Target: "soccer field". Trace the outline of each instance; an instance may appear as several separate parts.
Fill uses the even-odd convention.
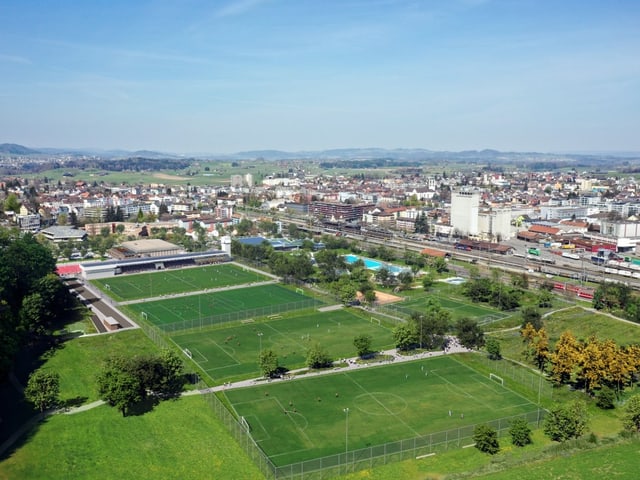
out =
[[[259,377],[258,359],[260,348],[273,350],[278,357],[280,366],[290,369],[303,367],[308,349],[317,343],[334,359],[338,359],[356,356],[356,351],[352,341],[357,335],[366,334],[372,336],[372,349],[379,350],[393,348],[392,331],[378,324],[369,322],[370,317],[363,317],[348,310],[339,310],[328,312],[314,312],[254,323],[246,323],[223,328],[173,335],[172,339],[181,349],[190,351],[193,359],[204,371],[218,383],[254,376]]]
[[[538,407],[529,400],[470,368],[450,355],[379,367],[365,367],[334,374],[290,381],[279,380],[257,387],[225,391],[225,395],[239,416],[244,417],[249,424],[253,438],[276,465],[284,465],[387,443],[465,427],[472,430],[474,424],[535,411]]]
[[[118,301],[134,300],[172,294],[176,294],[268,280],[269,278],[252,270],[242,268],[232,264],[221,264],[217,265],[193,267],[179,269],[158,271],[140,274],[132,274],[93,280],[90,282],[113,298]]]
[[[419,312],[423,311],[429,299],[432,298],[438,301],[443,309],[450,312],[452,320],[455,321],[461,318],[471,318],[477,320],[482,324],[484,319],[490,319],[494,321],[508,317],[510,315],[488,306],[480,305],[466,302],[440,294],[436,296],[423,296],[409,297],[404,301],[399,303],[390,305],[389,307],[400,311],[408,315],[415,311]]]
[[[176,331],[246,318],[243,312],[247,312],[255,316],[265,316],[278,312],[309,307],[322,304],[320,301],[276,284],[238,288],[202,294],[184,296],[140,303],[136,303],[124,306],[124,310],[130,312],[135,319],[143,318],[167,331]]]

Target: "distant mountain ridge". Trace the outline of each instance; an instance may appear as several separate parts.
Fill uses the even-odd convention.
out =
[[[183,160],[187,158],[205,160],[209,159],[222,160],[308,160],[361,160],[382,159],[392,161],[415,161],[436,159],[440,160],[497,161],[511,159],[540,161],[587,158],[629,158],[640,159],[640,152],[546,152],[504,152],[493,149],[454,151],[438,151],[421,148],[402,148],[388,149],[375,147],[359,148],[342,148],[313,151],[301,151],[291,152],[271,149],[243,151],[229,154],[211,154],[207,153],[187,154],[180,154],[147,150],[130,151],[118,149],[105,150],[86,148],[46,148],[32,149],[19,144],[5,143],[0,145],[0,155],[54,155],[93,156],[105,159],[145,158],[152,159],[178,159]]]
[[[41,153],[39,151],[31,149],[21,145],[10,143],[4,143],[0,145],[0,153],[14,155],[29,155]]]

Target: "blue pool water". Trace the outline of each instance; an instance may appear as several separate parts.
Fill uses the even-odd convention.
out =
[[[449,284],[458,285],[459,285],[466,282],[466,279],[459,277],[454,277],[443,280],[443,281]]]
[[[398,274],[408,269],[389,264],[386,264],[383,262],[372,259],[351,254],[345,255],[344,256],[345,261],[349,264],[354,263],[359,260],[362,260],[366,268],[372,270],[378,270],[383,267],[387,268],[391,274]]]

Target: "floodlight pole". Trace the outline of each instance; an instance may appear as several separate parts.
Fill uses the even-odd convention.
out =
[[[346,415],[345,419],[345,464],[347,463],[348,455],[348,434],[349,420],[348,422],[349,416],[349,409],[348,407],[343,409]]]

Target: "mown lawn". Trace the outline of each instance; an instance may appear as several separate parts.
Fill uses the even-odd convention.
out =
[[[626,345],[640,340],[640,325],[614,319],[606,315],[585,310],[579,307],[574,307],[569,309],[556,312],[544,319],[544,325],[550,340],[550,346],[552,347],[564,331],[569,330],[580,340],[585,340],[594,334],[599,340],[612,339],[620,345]],[[523,345],[518,328],[510,331],[498,332],[491,334],[500,340],[502,355],[514,359],[522,360]]]
[[[43,368],[57,372],[60,376],[60,400],[65,401],[74,400],[79,403],[90,402],[98,399],[97,390],[95,380],[104,363],[109,357],[119,355],[128,356],[143,355],[157,353],[158,349],[144,334],[141,330],[137,329],[112,334],[82,337],[65,342],[57,349],[47,354]]]
[[[0,463],[0,479],[63,480],[82,479],[120,480],[125,479],[257,479],[264,478],[216,418],[214,413],[201,397],[194,396],[163,402],[144,415],[124,417],[114,408],[104,406],[72,415],[61,414],[49,417],[39,427],[36,433],[28,438],[24,445]]]

